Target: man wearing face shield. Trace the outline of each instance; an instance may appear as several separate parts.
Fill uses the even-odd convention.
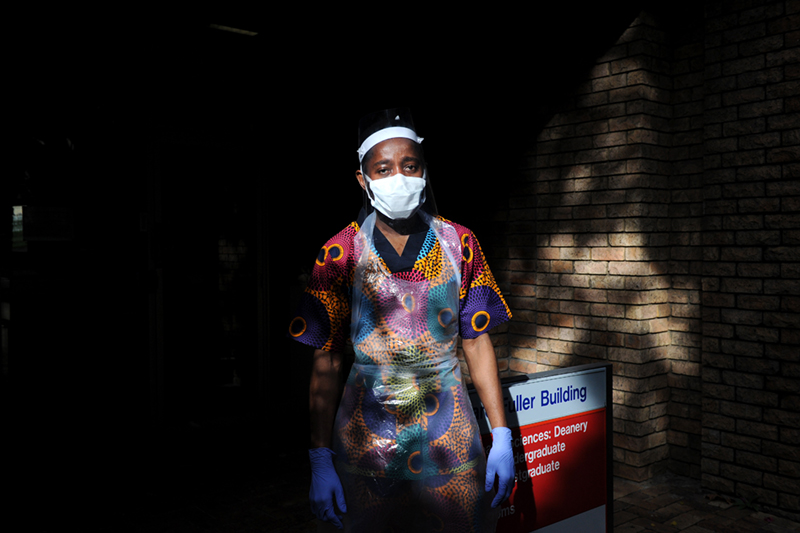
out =
[[[511,316],[472,231],[437,215],[420,142],[408,110],[391,108],[362,118],[359,128],[359,169],[355,174],[366,201],[358,219],[328,241],[320,251],[298,313],[289,327],[290,336],[315,348],[310,390],[312,484],[309,497],[316,517],[349,531],[385,531],[412,527],[416,531],[493,531],[499,504],[509,496],[515,482],[510,430],[506,426],[495,354],[487,332]],[[487,460],[461,374],[456,352],[459,335],[469,371],[492,427],[493,443]],[[347,341],[351,342],[356,357],[342,393],[338,377]]]

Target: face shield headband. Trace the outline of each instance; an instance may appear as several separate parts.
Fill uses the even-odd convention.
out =
[[[416,132],[408,128],[402,127],[389,127],[377,131],[364,140],[358,150],[359,160],[360,164],[367,152],[373,147],[383,141],[393,138],[407,138],[419,144],[423,141],[422,137],[417,136]]]

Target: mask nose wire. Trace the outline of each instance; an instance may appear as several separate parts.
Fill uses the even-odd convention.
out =
[[[362,165],[360,163],[359,168],[365,179],[365,189],[367,196],[370,200],[375,200],[374,193],[370,187],[370,183],[372,180],[367,174],[364,170]],[[423,175],[419,178],[425,180],[427,186],[426,168],[423,169]],[[401,171],[393,174],[392,175],[402,174],[407,177],[416,177],[414,176],[407,176]]]

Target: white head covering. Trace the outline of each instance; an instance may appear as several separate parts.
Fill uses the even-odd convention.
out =
[[[361,162],[368,151],[379,143],[392,138],[406,138],[420,144],[423,139],[416,134],[409,109],[403,108],[393,108],[372,113],[362,118],[359,124],[359,135],[360,147],[358,148],[359,162]]]

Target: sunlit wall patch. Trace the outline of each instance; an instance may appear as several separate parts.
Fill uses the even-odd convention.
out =
[[[491,318],[488,312],[484,311],[478,311],[472,316],[471,323],[473,328],[476,332],[480,332],[485,330],[488,326]]]
[[[307,328],[307,323],[303,318],[298,316],[293,319],[290,325],[289,332],[292,337],[298,337],[302,336],[305,332]]]

